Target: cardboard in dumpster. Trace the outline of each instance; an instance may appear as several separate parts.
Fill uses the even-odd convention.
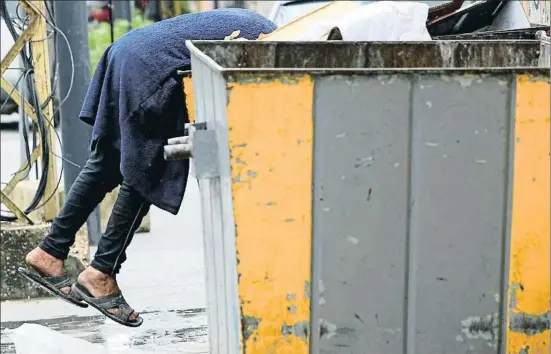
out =
[[[356,10],[361,6],[358,1],[336,1],[312,12],[284,26],[279,28],[270,34],[259,39],[263,41],[294,41],[301,37],[318,23],[330,21],[333,21],[346,14]],[[323,34],[319,34],[321,39]],[[328,32],[325,35],[327,36]]]
[[[93,344],[81,339],[71,337],[71,336],[55,331],[47,327],[36,324],[27,323],[9,332],[15,347],[17,354],[117,354],[153,354],[153,352],[148,352],[131,349],[119,348],[121,349],[110,349],[98,344]]]
[[[398,2],[392,1],[379,1],[366,5],[361,5],[356,1],[337,1],[322,7],[259,39],[266,41],[294,41],[298,40],[309,41],[332,40],[338,39],[347,40],[378,41],[401,40],[429,40],[426,35],[415,35],[408,39],[407,34],[413,31],[397,30],[406,34],[398,35],[390,33],[396,28],[390,27],[387,19],[392,20],[396,18],[390,14],[381,12],[377,7],[381,6],[389,8],[393,6],[384,3],[394,3],[394,6],[407,6],[405,1]],[[481,0],[469,3],[464,0],[451,0],[446,3],[430,7],[426,19],[426,28],[431,37],[464,34],[486,31],[509,30],[531,27],[527,17],[519,1],[489,0]],[[423,6],[428,6],[422,2],[408,2]],[[420,33],[418,26],[415,33]],[[369,16],[375,13],[379,16]],[[416,22],[407,20],[411,24]]]

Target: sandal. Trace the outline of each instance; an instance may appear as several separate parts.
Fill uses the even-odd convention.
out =
[[[142,325],[143,320],[140,316],[135,319],[130,319],[130,317],[134,311],[128,304],[119,290],[117,293],[111,295],[100,297],[95,297],[82,285],[77,282],[72,285],[72,291],[76,293],[82,300],[99,311],[108,318],[122,325],[130,327],[138,327]],[[112,313],[107,310],[114,308],[118,310],[114,313]]]
[[[18,267],[18,273],[30,281],[40,286],[49,293],[73,305],[83,308],[87,308],[88,304],[84,303],[80,297],[73,291],[71,286],[73,283],[67,274],[65,274],[58,276],[42,276],[36,271]],[[66,294],[60,290],[66,287],[71,287],[71,291],[67,294]]]

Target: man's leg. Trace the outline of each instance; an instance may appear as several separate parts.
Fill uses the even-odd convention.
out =
[[[150,205],[131,187],[123,182],[121,186],[119,194],[108,222],[106,230],[99,242],[97,251],[91,264],[86,270],[79,275],[78,282],[87,289],[95,297],[100,297],[110,295],[116,293],[119,289],[116,280],[116,275],[120,270],[121,265],[126,259],[126,250],[132,239],[144,216],[148,213]],[[134,320],[137,316],[137,312],[130,317]],[[114,308],[109,311],[114,313],[118,310]]]
[[[114,189],[123,180],[120,171],[120,160],[118,152],[102,141],[97,141],[92,148],[92,152],[86,164],[71,187],[64,204],[59,214],[53,221],[49,231],[38,247],[26,255],[26,263],[44,276],[56,276],[64,273],[64,261],[68,256],[69,248],[74,244],[77,231],[82,227],[93,210],[102,201],[106,194]],[[70,291],[69,287],[62,289],[66,294]]]

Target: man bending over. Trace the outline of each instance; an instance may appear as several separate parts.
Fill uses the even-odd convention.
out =
[[[127,303],[119,290],[116,278],[126,257],[125,252],[142,220],[152,204],[175,215],[183,199],[188,173],[188,160],[166,162],[163,157],[163,147],[169,138],[184,135],[184,125],[188,122],[182,83],[176,71],[190,69],[190,56],[185,44],[185,40],[220,40],[238,30],[243,38],[254,40],[261,34],[271,33],[276,28],[274,24],[259,14],[243,9],[221,9],[208,12],[188,14],[162,21],[146,27],[134,30],[123,36],[109,47],[102,56],[88,90],[79,119],[93,126],[90,157],[66,197],[65,203],[48,232],[37,247],[27,255],[25,260],[29,269],[19,268],[20,273],[62,299],[81,307],[93,306],[109,318],[121,324],[132,327],[140,326],[144,321]],[[81,273],[75,283],[64,273],[64,263],[77,232],[104,197],[119,184],[121,188],[105,231],[100,240],[96,253],[89,267]]]

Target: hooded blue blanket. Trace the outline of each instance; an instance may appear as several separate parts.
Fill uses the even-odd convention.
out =
[[[80,116],[83,121],[93,126],[92,141],[99,139],[109,140],[120,151],[121,157],[120,169],[125,182],[135,189],[148,202],[173,214],[177,213],[184,195],[189,165],[188,161],[163,161],[163,147],[169,138],[182,135],[187,118],[182,82],[176,70],[190,70],[190,56],[185,44],[185,40],[220,40],[239,29],[241,37],[254,41],[262,33],[266,34],[275,30],[276,26],[262,15],[244,9],[220,9],[213,11],[189,14],[158,22],[152,25],[131,31],[112,44],[102,56],[88,90]]]

